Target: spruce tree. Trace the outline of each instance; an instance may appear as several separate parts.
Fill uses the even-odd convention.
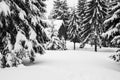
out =
[[[95,51],[97,51],[97,44],[100,44],[101,40],[100,42],[100,35],[102,34],[104,26],[103,28],[103,25],[102,25],[107,14],[107,6],[106,6],[104,1],[102,0],[92,0],[88,2],[87,1],[86,7],[87,7],[85,11],[85,15],[84,19],[82,23],[83,24],[82,27],[81,36],[83,43],[84,44],[88,42],[90,38],[93,38],[94,40],[95,47]]]
[[[76,42],[80,42],[79,39],[79,31],[80,29],[78,23],[79,23],[78,19],[79,19],[76,13],[76,9],[74,8],[72,11],[71,15],[70,16],[68,28],[68,37],[73,43],[74,41],[74,50],[75,48],[75,44]]]
[[[53,7],[54,5],[52,12],[51,13],[51,17],[54,19],[63,20],[63,21],[67,19],[68,19],[68,10],[67,1],[66,0],[60,1],[62,0],[57,0],[53,2],[55,3],[54,4]]]
[[[110,43],[115,45],[119,44],[119,38],[120,32],[119,34],[119,29],[120,19],[119,21],[120,17],[120,13],[119,15],[120,11],[119,12],[120,8],[119,10],[120,6],[120,2],[117,3],[117,4],[111,7],[109,11],[109,15],[105,21],[104,20],[105,27],[104,31],[105,29],[105,33],[102,34],[103,37],[110,41]]]
[[[45,9],[45,5],[42,0],[3,0],[1,1],[0,2],[0,22],[0,45],[0,54],[2,55],[1,62],[2,67],[12,66],[16,66],[22,63],[23,56],[24,57],[29,57],[32,62],[34,61],[35,53],[38,53],[43,54],[44,50],[43,46],[42,45],[46,40],[47,38],[44,31],[43,23],[42,19],[44,18]]]
[[[78,20],[79,27],[82,27],[82,21],[83,21],[85,15],[85,9],[86,9],[86,6],[85,6],[86,5],[86,0],[78,0],[78,5],[77,5],[77,15],[79,19]],[[79,36],[82,36],[79,34]],[[82,41],[80,41],[81,43]],[[80,47],[81,47],[81,44]],[[80,28],[81,29],[81,28]],[[81,30],[80,30],[81,31]]]
[[[52,11],[50,15],[52,19],[63,20],[63,23],[59,30],[59,36],[60,38],[64,37],[66,41],[67,37],[66,33],[67,31],[67,21],[69,16],[69,12],[68,9],[69,9],[67,5],[67,1],[66,0],[60,1],[62,0],[57,0],[55,1],[54,2],[54,6]]]
[[[86,1],[87,0],[78,0],[77,11],[77,13],[80,19],[80,23],[82,21],[85,15],[84,13],[85,11],[86,5],[85,7]]]
[[[60,40],[58,36],[58,32],[56,28],[55,30],[55,26],[53,22],[53,20],[48,30],[46,31],[48,31],[50,36],[50,40],[46,45],[46,49],[49,50],[55,50],[62,49],[61,41]]]
[[[120,31],[119,33],[120,27],[120,2],[118,1],[117,3],[112,5],[110,8],[109,12],[109,16],[107,18],[104,22],[105,26],[105,33],[102,34],[103,37],[108,41],[109,41],[109,45],[110,43],[112,47],[120,47],[119,45],[120,43]],[[116,61],[119,62],[120,60],[120,50],[119,50],[116,52],[118,53],[111,56],[110,57]]]

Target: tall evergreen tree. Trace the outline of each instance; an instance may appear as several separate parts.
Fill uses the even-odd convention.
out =
[[[46,49],[51,50],[57,50],[62,48],[61,43],[61,42],[58,36],[58,32],[55,28],[55,26],[53,22],[53,20],[51,24],[51,25],[48,31],[50,35],[50,40],[46,45]]]
[[[103,37],[110,41],[110,43],[112,43],[114,45],[118,46],[120,42],[119,43],[120,33],[119,31],[120,27],[120,2],[117,2],[116,6],[114,3],[114,6],[111,7],[109,11],[110,11],[109,14],[108,18],[104,21],[105,27],[105,33],[102,34]]]
[[[34,57],[35,53],[38,53],[43,54],[43,50],[44,50],[41,44],[41,43],[45,42],[47,38],[44,32],[43,22],[42,20],[44,17],[45,9],[45,5],[42,0],[3,0],[1,1],[0,2],[0,37],[0,53],[3,56],[1,60],[2,62],[2,67],[13,66],[20,64],[21,64],[23,56],[24,57],[29,57],[31,61],[34,61]]]
[[[85,15],[84,13],[85,11],[86,5],[85,7],[86,1],[87,0],[78,0],[77,11],[78,15],[80,19],[80,23],[82,21]]]
[[[69,12],[68,9],[69,9],[67,5],[67,1],[66,0],[60,1],[62,0],[57,0],[55,1],[54,2],[54,6],[52,11],[50,15],[53,19],[62,20],[63,20],[63,23],[59,30],[59,36],[60,38],[65,37],[63,38],[67,39],[66,31],[67,33],[66,29],[67,31],[67,21],[69,16]]]
[[[116,47],[120,47],[120,1],[118,0],[114,0],[114,4],[113,2],[111,2],[111,6],[109,7],[110,11],[109,9],[109,15],[105,21],[104,20],[105,28],[105,32],[101,35],[107,40],[105,41],[109,41],[108,45],[109,44],[111,45],[109,46]],[[110,58],[117,62],[120,62],[120,49],[116,51],[116,54],[111,55]]]
[[[59,19],[64,21],[64,20],[68,19],[68,10],[67,1],[66,0],[60,1],[62,0],[56,0],[55,2],[54,0],[54,5],[53,9],[51,13],[51,17],[54,19]]]
[[[74,50],[75,48],[75,44],[76,42],[80,42],[79,39],[79,31],[80,29],[78,23],[79,23],[78,19],[79,19],[76,13],[76,9],[74,8],[70,16],[69,23],[68,27],[69,25],[68,30],[68,37],[73,43],[74,41]]]
[[[107,6],[106,6],[104,1],[102,0],[92,0],[88,2],[86,6],[87,6],[87,8],[85,12],[85,16],[83,22],[82,21],[83,25],[82,26],[81,37],[83,40],[83,44],[85,44],[88,40],[89,42],[89,39],[93,37],[94,38],[95,50],[96,52],[97,50],[97,44],[100,44],[101,40],[100,42],[100,35],[102,34],[103,30],[104,27],[102,25],[107,14]]]
[[[86,0],[78,0],[78,5],[77,5],[77,15],[79,19],[78,20],[79,21],[78,24],[79,24],[79,27],[82,27],[82,21],[83,21],[85,15],[85,9],[86,9],[86,6],[85,5],[86,5]],[[78,35],[81,36],[81,34]],[[80,42],[82,42],[81,40]],[[81,47],[81,44],[80,47]],[[80,30],[80,31],[82,31]],[[81,28],[80,28],[81,29]]]

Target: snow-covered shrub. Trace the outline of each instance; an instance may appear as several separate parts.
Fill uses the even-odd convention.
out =
[[[117,49],[116,54],[111,55],[110,58],[117,62],[120,62],[120,50],[118,50]]]
[[[51,40],[51,41],[48,42],[46,46],[47,49],[50,50],[55,50],[62,49],[62,44],[59,38],[55,36],[53,36]]]
[[[53,25],[50,25],[48,29],[46,29],[47,34],[49,37],[50,41],[46,43],[45,47],[46,47],[47,50],[59,50],[57,49],[65,50],[66,48],[65,43],[65,39],[61,38],[61,40],[58,36],[58,31],[55,27],[55,24],[52,22],[51,24]]]

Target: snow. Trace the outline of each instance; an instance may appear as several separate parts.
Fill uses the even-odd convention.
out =
[[[118,30],[117,28],[112,28],[114,29],[111,29],[108,31],[102,34],[102,37],[106,37],[107,35],[107,39],[108,38],[115,33],[119,31]]]
[[[120,3],[118,1],[117,5],[113,6],[112,6],[111,10],[114,10],[120,6]]]
[[[111,42],[114,43],[115,43],[119,44],[120,42],[119,38],[120,40],[120,36],[118,35],[119,36],[115,36]]]
[[[30,33],[29,31],[30,37],[31,40],[36,40],[36,36],[37,36],[34,30],[30,27]]]
[[[115,13],[109,18],[104,21],[104,25],[105,24],[118,18],[118,16],[120,11],[119,8],[116,12],[115,10]]]
[[[63,22],[62,20],[53,20],[53,24],[56,30],[59,30]]]
[[[26,41],[27,43],[27,40],[25,36],[22,32],[23,31],[18,31],[18,32],[16,36],[16,42],[14,46],[15,53],[16,52],[18,52],[23,48],[20,42],[22,41]]]
[[[47,53],[42,56],[38,55],[36,56],[36,60],[33,64],[28,61],[29,60],[24,60],[24,62],[25,66],[21,65],[20,66],[16,68],[14,67],[12,68],[0,69],[0,79],[3,80],[10,80],[8,79],[15,80],[52,80],[119,80],[120,78],[119,73],[120,75],[120,64],[115,62],[108,58],[111,54],[114,54],[116,49],[114,48],[102,48],[101,50],[99,49],[97,53],[93,51],[93,48],[90,48],[90,45],[88,45],[83,49],[78,49],[79,45],[80,44],[76,43],[76,47],[77,51],[73,50],[73,43],[67,41],[67,48],[69,48],[69,50],[61,51],[52,51],[50,50],[45,52]]]
[[[1,1],[0,4],[0,14],[3,12],[6,17],[9,13],[10,15],[10,9],[8,5],[3,1]]]
[[[39,10],[35,5],[31,5],[31,9],[35,11],[36,12],[40,11]]]
[[[37,17],[35,15],[34,17],[32,16],[31,22],[32,22],[35,27],[38,22]]]
[[[120,23],[117,23],[116,26],[118,29],[120,27]]]
[[[43,20],[48,24],[48,28],[45,28],[44,30],[46,34],[49,39],[51,38],[51,34],[52,34],[51,32],[53,25],[54,27],[53,31],[54,29],[54,34],[58,35],[56,34],[58,34],[58,30],[59,30],[63,22],[62,20]]]
[[[20,19],[25,20],[26,13],[24,12],[26,11],[21,10],[20,11],[19,15]]]
[[[25,3],[26,0],[21,0]]]

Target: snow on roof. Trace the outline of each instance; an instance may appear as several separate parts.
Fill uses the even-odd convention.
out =
[[[4,13],[4,14],[6,17],[9,13],[10,15],[10,10],[9,6],[4,2],[6,1],[1,1],[0,4],[0,14],[3,13]]]

